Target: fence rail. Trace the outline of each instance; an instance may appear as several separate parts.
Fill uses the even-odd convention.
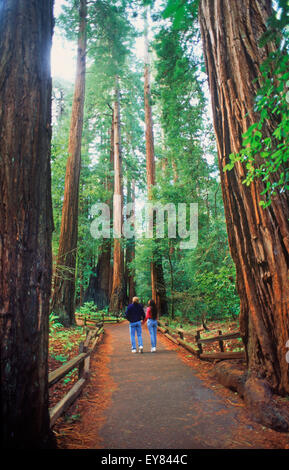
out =
[[[56,421],[75,400],[79,395],[85,384],[89,375],[90,357],[103,332],[103,324],[98,323],[95,329],[88,332],[86,339],[79,344],[79,354],[49,374],[48,381],[49,387],[50,387],[66,376],[69,372],[78,366],[78,380],[64,397],[53,407],[49,409],[50,419],[50,427],[53,427]],[[92,341],[91,348],[89,346]]]
[[[87,325],[91,325],[98,324],[100,321],[102,324],[107,323],[118,323],[122,321],[123,319],[120,317],[100,317],[96,318],[91,314],[92,315],[87,314],[89,315],[77,314],[76,312],[76,320],[77,320],[83,321],[83,325],[85,326]]]
[[[165,324],[163,322],[159,321],[158,329],[169,339],[175,343],[179,344],[198,357],[203,360],[220,360],[241,359],[245,359],[245,351],[225,351],[224,345],[224,341],[234,339],[241,338],[241,335],[239,331],[227,334],[222,334],[221,330],[218,331],[218,335],[208,338],[201,338],[200,334],[203,329],[196,330],[195,343],[197,347],[193,344],[188,342],[184,340],[185,331],[181,329],[174,330],[170,328]],[[203,344],[215,343],[213,342],[218,342],[219,344],[220,352],[212,353],[203,353]],[[179,335],[178,339],[172,336],[177,333]]]

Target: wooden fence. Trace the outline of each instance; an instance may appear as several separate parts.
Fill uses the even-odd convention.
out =
[[[78,367],[78,380],[72,387],[68,393],[53,407],[49,410],[50,416],[50,425],[52,428],[56,421],[75,400],[79,395],[85,384],[89,375],[90,361],[90,357],[103,332],[103,323],[97,324],[95,329],[88,331],[86,340],[81,342],[79,346],[79,354],[55,370],[50,373],[48,378],[49,386],[50,387],[67,375],[70,371]],[[89,346],[92,341],[91,348]]]
[[[77,313],[76,314],[76,320],[77,320],[83,321],[83,325],[85,326],[88,325],[93,325],[100,322],[105,323],[109,323],[107,324],[114,323],[118,323],[122,321],[123,319],[120,317],[113,317],[103,316],[98,318],[94,318],[94,316],[89,314],[84,316]]]
[[[239,359],[245,359],[245,351],[225,351],[224,346],[224,341],[234,339],[241,338],[241,335],[239,331],[237,332],[226,334],[222,334],[221,330],[218,331],[218,336],[207,338],[200,338],[200,331],[198,330],[196,335],[195,340],[198,346],[200,359],[207,360],[218,359],[222,360]],[[219,344],[220,352],[214,353],[204,353],[202,344],[206,344],[213,343],[218,342]]]
[[[241,359],[245,359],[245,351],[230,351],[226,352],[224,346],[224,341],[234,339],[241,338],[241,335],[239,331],[232,333],[226,334],[222,334],[221,330],[218,331],[218,335],[213,337],[207,338],[201,338],[200,334],[204,329],[197,330],[195,337],[195,342],[196,346],[193,344],[189,343],[184,340],[184,330],[180,329],[173,330],[166,325],[159,321],[158,329],[167,337],[176,344],[178,344],[186,348],[190,352],[198,357],[203,360],[220,360]],[[214,353],[203,353],[203,344],[215,343],[213,342],[218,342],[219,344],[220,352]],[[180,336],[176,338],[171,335],[176,333]]]

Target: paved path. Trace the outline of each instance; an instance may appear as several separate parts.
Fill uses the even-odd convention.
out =
[[[156,353],[151,353],[149,335],[146,327],[143,328],[144,354],[131,354],[130,349],[128,323],[123,324],[105,327],[107,332],[111,346],[108,363],[109,373],[116,387],[112,394],[110,406],[104,411],[104,422],[99,432],[103,448],[110,449],[194,449],[227,448],[236,447],[233,440],[240,424],[235,419],[240,409],[229,405],[226,399],[205,386],[204,382],[194,375],[191,367],[181,360],[177,353],[166,346],[165,341],[158,338],[158,349]]]

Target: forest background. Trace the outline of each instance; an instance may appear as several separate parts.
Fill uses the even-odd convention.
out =
[[[198,203],[199,230],[197,247],[193,250],[180,250],[181,239],[165,237],[157,241],[157,251],[153,239],[122,240],[124,255],[123,273],[127,304],[129,300],[129,278],[133,277],[133,290],[145,304],[152,294],[151,279],[151,261],[161,262],[168,313],[172,316],[194,321],[238,319],[239,301],[235,285],[235,269],[229,251],[207,83],[202,53],[198,21],[184,16],[178,24],[163,16],[164,4],[156,2],[149,9],[149,43],[151,82],[151,103],[154,137],[156,182],[153,192],[153,200],[161,204]],[[81,164],[79,194],[78,233],[75,278],[76,282],[75,297],[76,308],[94,299],[90,286],[99,273],[97,267],[101,253],[105,250],[103,240],[91,237],[90,229],[93,218],[91,208],[97,203],[111,203],[113,195],[112,181],[114,172],[111,162],[111,133],[116,71],[119,77],[119,94],[123,199],[124,204],[131,202],[133,190],[136,206],[148,200],[146,181],[144,75],[145,46],[144,35],[145,24],[144,13],[147,8],[130,2],[110,2],[98,12],[101,26],[95,26],[95,14],[92,21],[94,26],[88,27],[85,101],[81,150]],[[57,19],[52,52],[53,96],[52,187],[54,225],[53,244],[54,268],[56,263],[60,234],[71,115],[74,88],[75,58],[77,48],[78,10],[72,1],[58,0],[54,6]],[[65,310],[58,309],[59,320],[65,323]],[[99,308],[108,307],[109,303],[101,299]],[[111,250],[110,263],[112,270],[113,258]],[[65,277],[66,272],[62,271],[60,276]],[[130,251],[133,243],[133,257]]]

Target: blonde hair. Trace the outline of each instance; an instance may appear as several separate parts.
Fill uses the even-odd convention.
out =
[[[139,303],[139,298],[137,297],[133,297],[132,300],[133,303]]]

